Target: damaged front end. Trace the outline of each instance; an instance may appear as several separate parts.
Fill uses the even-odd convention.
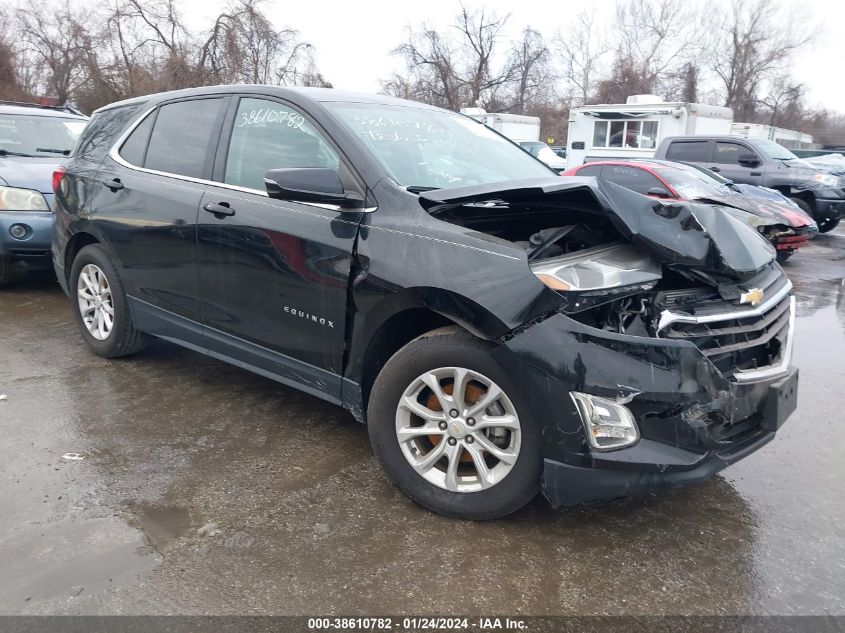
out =
[[[667,202],[646,197],[609,183],[600,189],[592,180],[568,179],[510,184],[506,189],[468,187],[424,193],[423,205],[440,218],[515,243],[524,249],[531,274],[561,298],[558,309],[506,334],[495,353],[505,366],[520,367],[518,380],[542,433],[545,461],[544,492],[555,506],[643,493],[657,488],[701,481],[767,443],[795,407],[798,371],[790,366],[795,307],[791,283],[775,261],[775,249],[753,229],[717,205]]]

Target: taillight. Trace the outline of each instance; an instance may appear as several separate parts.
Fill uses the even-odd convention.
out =
[[[53,172],[52,179],[52,189],[54,194],[58,194],[58,188],[61,182],[62,178],[64,174],[64,169],[60,167]]]

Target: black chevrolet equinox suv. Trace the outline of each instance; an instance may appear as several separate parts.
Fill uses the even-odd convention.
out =
[[[153,335],[290,385],[343,407],[368,426],[373,449],[391,480],[419,504],[445,515],[486,520],[516,511],[541,490],[554,506],[620,497],[703,480],[766,444],[796,406],[797,372],[790,364],[795,305],[792,289],[769,244],[752,229],[714,205],[654,199],[589,178],[562,178],[514,144],[471,118],[413,102],[330,90],[223,85],[141,97],[107,106],[94,114],[70,159],[55,178],[53,259],[83,337],[94,352],[109,359],[139,352]]]

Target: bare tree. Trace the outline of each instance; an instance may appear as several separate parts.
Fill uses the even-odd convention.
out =
[[[541,103],[547,103],[553,96],[555,76],[550,66],[550,51],[541,34],[532,28],[525,28],[520,40],[513,42],[505,75],[509,79],[508,98],[511,102],[504,108],[511,112],[524,113],[528,107]]]
[[[237,4],[219,15],[201,47],[197,64],[199,68],[209,70],[213,79],[222,83],[289,84],[296,83],[300,67],[308,65],[310,59],[310,44],[300,41],[298,32],[292,29],[276,30],[270,20],[260,9],[260,0],[240,0]]]
[[[565,35],[559,31],[555,39],[555,46],[563,71],[564,78],[568,84],[569,99],[574,106],[585,104],[593,94],[601,58],[608,52],[607,35],[597,27],[595,10],[583,9],[577,16]]]
[[[816,35],[813,28],[794,29],[793,24],[797,22],[806,24],[806,20],[798,20],[795,14],[787,15],[782,12],[779,6],[770,0],[733,0],[731,11],[727,13],[714,13],[709,25],[712,38],[707,48],[709,65],[716,77],[719,84],[718,92],[724,104],[734,110],[735,118],[742,120],[750,119],[754,114],[759,91],[767,80],[777,73],[781,74],[794,52]]]
[[[771,81],[765,94],[758,102],[768,115],[768,121],[770,125],[781,125],[788,126],[793,125],[803,117],[802,102],[805,90],[802,84],[794,83],[787,77],[779,76]]]
[[[492,98],[495,92],[509,81],[508,67],[494,68],[493,62],[500,38],[500,32],[507,19],[482,10],[472,12],[463,5],[451,30],[445,36],[427,25],[418,31],[408,29],[408,40],[394,51],[403,57],[406,65],[406,75],[398,75],[383,83],[383,89],[390,94],[413,94],[423,101],[455,110],[468,105],[483,105]]]
[[[616,83],[618,91],[627,95],[638,93],[668,92],[667,87],[678,83],[678,77],[682,75],[688,61],[694,58],[699,49],[698,42],[700,35],[697,28],[698,20],[694,9],[689,4],[672,0],[630,0],[617,3],[614,31],[615,47],[611,81]]]
[[[16,11],[17,29],[23,45],[22,57],[41,70],[41,89],[57,99],[61,103],[67,102],[73,92],[86,81],[84,58],[94,43],[86,25],[90,23],[89,16],[66,0],[63,5],[47,10],[35,0],[30,0]]]

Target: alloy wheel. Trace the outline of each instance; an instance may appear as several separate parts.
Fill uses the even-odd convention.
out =
[[[490,488],[503,480],[516,464],[520,450],[522,430],[515,407],[503,390],[489,378],[477,372],[462,367],[445,367],[429,371],[415,378],[404,392],[396,409],[396,436],[404,456],[417,473],[436,486],[454,492],[474,492]]]
[[[81,270],[78,278],[77,289],[78,305],[82,319],[89,333],[96,339],[102,341],[108,339],[114,324],[114,303],[110,285],[106,276],[102,270],[94,264],[87,264]]]

